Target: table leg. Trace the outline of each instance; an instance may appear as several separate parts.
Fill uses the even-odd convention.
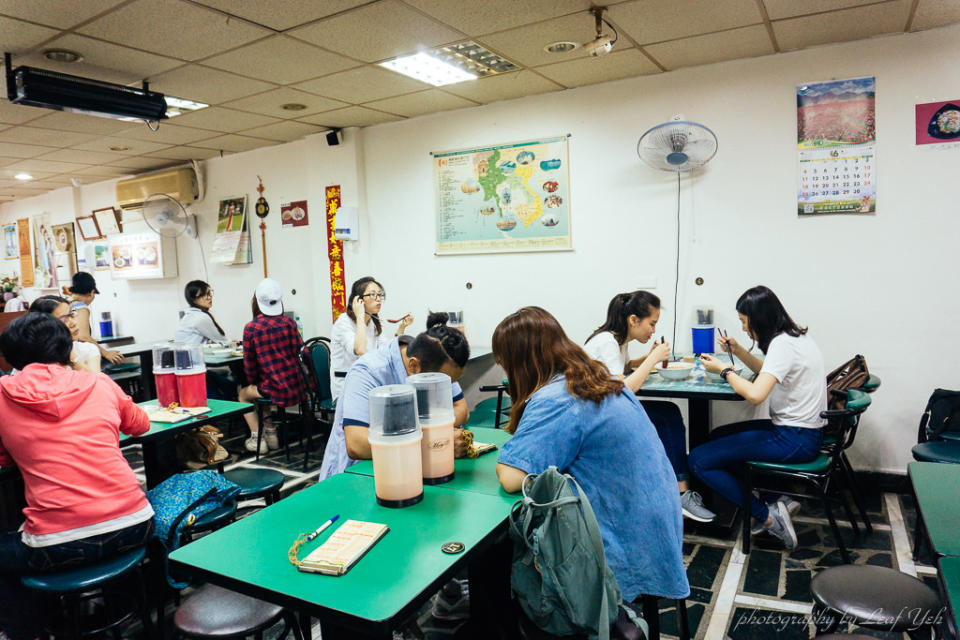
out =
[[[142,442],[142,452],[147,489],[151,489],[167,478],[177,473],[176,452],[175,442],[173,438],[166,438],[156,442]]]
[[[491,640],[499,638],[505,639],[515,637],[519,628],[511,601],[510,578],[512,551],[512,541],[508,535],[504,534],[481,556],[468,566],[468,577],[470,585],[470,625],[473,631],[473,637],[480,637]]]
[[[733,533],[739,510],[739,505],[732,504],[708,488],[696,478],[692,477],[693,486],[705,496],[707,505],[718,515],[712,523],[696,523],[687,519],[687,526],[704,535],[713,535],[725,537]],[[689,436],[689,451],[708,442],[711,424],[711,400],[700,398],[688,398]]]
[[[141,370],[141,386],[145,396],[144,400],[151,400],[157,397],[155,382],[152,372],[153,367],[152,354],[150,350],[139,355]]]

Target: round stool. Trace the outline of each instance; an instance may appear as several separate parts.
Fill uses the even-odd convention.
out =
[[[22,576],[21,581],[24,586],[47,597],[52,605],[44,616],[44,627],[49,635],[59,637],[65,635],[79,640],[83,636],[114,628],[125,622],[138,611],[148,636],[152,631],[152,624],[147,608],[144,580],[140,564],[147,552],[144,546],[109,559],[93,564],[70,570]],[[93,621],[95,628],[84,629],[81,624],[81,605],[85,601],[101,597],[105,599],[109,596],[131,599],[135,606],[112,620],[104,618]],[[137,588],[133,594],[127,589],[110,592],[105,587],[112,581],[125,577],[135,572]],[[103,611],[117,611],[116,607],[105,607]]]
[[[235,498],[214,509],[197,518],[193,524],[184,527],[181,532],[181,544],[186,544],[190,542],[196,534],[215,530],[220,528],[232,521],[237,511],[237,503]]]
[[[267,506],[272,504],[280,499],[280,490],[285,480],[285,476],[280,472],[275,470],[236,468],[222,474],[224,478],[240,486],[241,490],[236,497],[238,501],[249,500],[265,496]]]
[[[174,625],[181,634],[190,638],[224,640],[258,634],[283,618],[286,628],[279,638],[284,638],[291,629],[298,640],[302,638],[299,627],[293,614],[279,606],[252,598],[208,583],[191,595],[177,610],[174,615]]]
[[[862,565],[843,565],[824,570],[815,576],[811,582],[811,590],[815,605],[813,613],[818,632],[826,633],[835,631],[839,625],[840,618],[862,627],[892,632],[905,632],[912,637],[921,637],[923,631],[928,637],[930,628],[935,625],[942,606],[938,594],[918,579],[890,568]]]
[[[960,464],[960,444],[955,441],[931,441],[915,445],[912,449],[912,454],[915,460],[925,462]]]

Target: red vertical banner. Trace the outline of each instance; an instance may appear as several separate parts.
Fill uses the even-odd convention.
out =
[[[342,241],[335,239],[335,217],[341,203],[341,189],[339,185],[325,187],[326,232],[327,236],[328,255],[330,267],[331,299],[332,317],[334,321],[346,310],[346,300],[344,274],[343,248]]]

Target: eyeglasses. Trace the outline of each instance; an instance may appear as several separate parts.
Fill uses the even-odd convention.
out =
[[[371,293],[369,294],[364,294],[360,297],[365,298],[371,298],[380,301],[386,300],[386,293]]]
[[[207,291],[204,295],[196,296],[200,299],[205,298],[211,298],[213,297],[213,293],[212,289]]]

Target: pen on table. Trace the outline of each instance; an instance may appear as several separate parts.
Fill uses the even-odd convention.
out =
[[[307,536],[307,540],[308,542],[314,539],[334,522],[339,518],[339,514],[336,514],[317,529]]]

